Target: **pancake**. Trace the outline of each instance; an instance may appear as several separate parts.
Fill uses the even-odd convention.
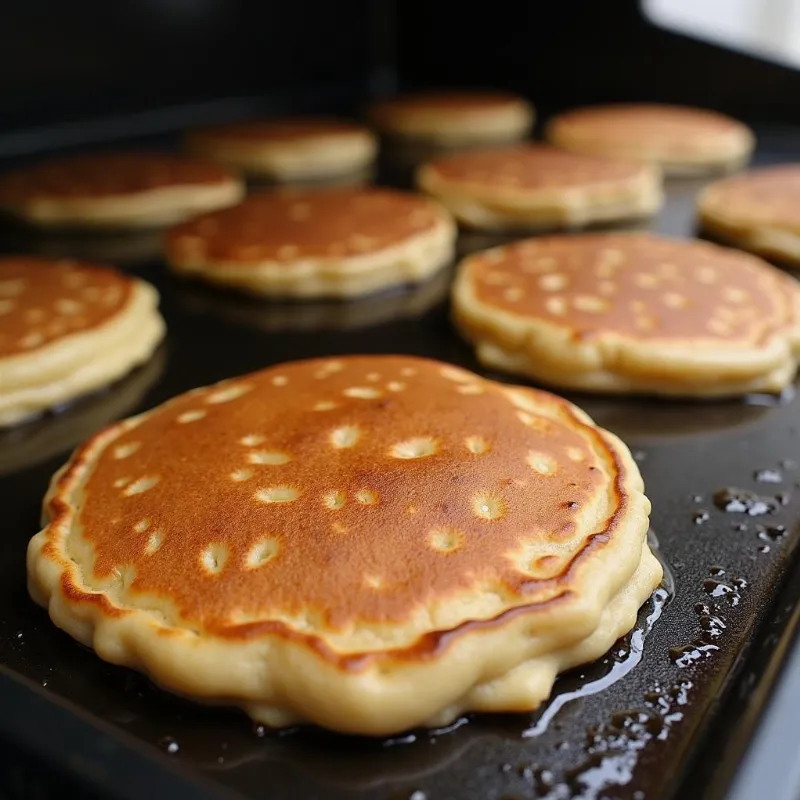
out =
[[[700,194],[698,201],[700,223],[703,231],[722,241],[759,254],[793,264],[800,264],[800,164],[783,164],[754,170],[713,183]]]
[[[239,201],[245,192],[241,179],[222,167],[189,157],[153,152],[113,152],[55,158],[0,175],[0,210],[26,223],[44,227],[92,229],[101,228],[120,229],[143,228],[170,224],[202,212],[225,207]]]
[[[283,298],[343,298],[367,294],[394,286],[420,283],[445,267],[453,259],[455,232],[451,217],[436,204],[418,195],[385,189],[353,190],[254,194],[232,208],[201,216],[171,229],[166,242],[168,264],[173,270],[258,295]]]
[[[579,108],[554,117],[546,126],[545,137],[552,144],[569,151],[591,155],[639,160],[660,166],[666,175],[699,175],[742,168],[748,161],[755,145],[755,137],[747,126],[729,117],[709,110],[661,104],[621,104]]]
[[[525,138],[530,132],[534,119],[534,109],[526,100],[513,94],[487,91],[442,91],[403,95],[377,102],[369,109],[369,117],[372,123],[385,134],[403,139],[411,139],[443,146],[461,146],[469,144],[507,142]]]
[[[143,281],[125,276],[112,269],[74,261],[21,256],[0,257],[0,427],[11,425],[111,383],[148,359],[164,335],[164,323],[157,311],[158,296],[154,288]]]
[[[29,589],[57,625],[108,661],[140,669],[166,689],[206,702],[239,705],[257,721],[276,727],[308,722],[343,732],[376,735],[448,723],[466,711],[529,711],[547,699],[558,671],[599,656],[635,624],[637,610],[661,580],[661,567],[646,544],[649,507],[640,475],[625,445],[567,402],[548,393],[500,384],[438,362],[399,356],[354,357],[288,363],[185,394],[143,415],[115,424],[92,437],[54,478],[43,510],[48,524],[31,541],[28,552]]]
[[[570,228],[602,223],[617,222],[652,216],[662,205],[661,179],[658,170],[650,165],[570,154],[544,145],[523,144],[502,148],[474,150],[438,158],[422,166],[416,175],[419,188],[438,200],[464,225],[470,228],[490,231]]]
[[[322,117],[303,117],[251,121],[194,131],[187,134],[187,146],[192,152],[246,172],[251,175],[270,178],[279,181],[305,180],[335,177],[366,171],[374,161],[377,153],[377,141],[370,131],[357,123]]]
[[[758,258],[704,242],[676,240],[644,233],[541,237],[471,255],[460,263],[453,290],[454,323],[475,346],[478,359],[486,366],[533,378],[554,386],[597,392],[617,392],[692,397],[736,396],[750,392],[779,392],[793,382],[800,352],[800,290],[796,281]]]

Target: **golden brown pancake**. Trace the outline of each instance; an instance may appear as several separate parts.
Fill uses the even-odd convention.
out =
[[[800,263],[800,164],[783,164],[754,170],[713,183],[702,192],[698,200],[700,223],[704,231],[719,239],[746,250],[794,264]]]
[[[745,125],[729,117],[709,110],[660,104],[620,104],[581,108],[566,112],[552,119],[546,127],[545,136],[550,143],[566,150],[590,155],[638,160],[659,165],[667,175],[692,175],[740,168],[749,160],[755,141],[752,131]]]
[[[184,219],[194,214],[227,206],[240,200],[245,190],[240,179],[222,167],[193,158],[153,152],[114,152],[53,158],[0,176],[0,210],[31,224],[43,226],[90,228],[137,228],[168,224]]]
[[[528,376],[556,386],[603,392],[624,392],[688,396],[733,396],[753,391],[779,392],[794,380],[800,348],[800,292],[797,282],[756,257],[703,242],[672,239],[648,234],[589,234],[573,237],[555,236],[523,241],[470,256],[461,263],[453,290],[455,322],[475,345],[478,357],[485,365]]]
[[[158,295],[149,284],[123,275],[111,269],[81,262],[23,256],[0,257],[0,426],[9,425],[110,383],[147,359],[163,336],[164,324],[156,309]]]
[[[525,99],[513,94],[485,91],[442,91],[402,95],[375,103],[369,111],[369,118],[378,129],[392,136],[424,141],[443,146],[514,141],[528,136],[534,120],[534,109]]]
[[[438,200],[463,224],[471,228],[495,231],[528,229],[533,230],[576,227],[590,224],[614,222],[650,216],[657,211],[662,202],[660,174],[653,166],[627,161],[619,161],[571,154],[543,145],[524,144],[507,147],[473,150],[438,158],[422,166],[417,174],[417,185]]]
[[[373,162],[377,153],[377,141],[370,131],[357,123],[326,117],[297,117],[243,122],[195,131],[188,134],[187,145],[193,152],[254,175],[285,181],[336,177],[366,170]]]
[[[444,267],[453,258],[455,230],[448,213],[424,197],[388,189],[327,190],[325,192],[256,193],[232,208],[202,216],[173,228],[167,236],[167,258],[173,270],[260,295],[279,297],[349,297],[407,283],[420,283]]]
[[[646,546],[649,507],[637,468],[625,446],[566,401],[543,392],[505,386],[438,362],[399,356],[355,357],[290,363],[187,393],[153,410],[103,430],[84,445],[54,479],[44,508],[48,524],[28,548],[29,587],[35,599],[48,607],[53,621],[107,660],[141,669],[166,688],[201,700],[241,705],[255,719],[275,727],[306,721],[349,733],[386,734],[421,725],[441,725],[467,710],[524,711],[547,698],[558,671],[597,657],[634,625],[637,610],[661,579],[661,567]]]

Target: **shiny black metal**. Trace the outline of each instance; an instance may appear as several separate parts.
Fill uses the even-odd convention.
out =
[[[158,237],[42,238],[5,228],[0,237],[1,250],[105,256],[158,285],[169,330],[167,341],[151,364],[112,387],[65,410],[0,435],[0,495],[0,741],[14,742],[13,749],[0,748],[0,775],[13,775],[3,763],[11,759],[20,777],[0,781],[0,797],[59,795],[48,789],[25,789],[52,771],[104,796],[245,797],[345,799],[411,798],[480,800],[505,797],[653,798],[722,796],[769,697],[769,685],[791,640],[800,585],[793,575],[797,537],[800,425],[800,404],[792,398],[696,403],[576,396],[572,398],[629,444],[644,475],[653,506],[652,526],[675,576],[676,592],[647,637],[639,664],[599,692],[580,688],[603,683],[639,644],[625,641],[600,662],[559,679],[557,694],[576,693],[572,699],[533,715],[479,718],[437,735],[422,733],[387,742],[347,738],[311,731],[261,735],[240,712],[202,707],[164,693],[133,672],[106,664],[53,627],[46,614],[29,600],[25,586],[25,547],[38,528],[39,506],[49,478],[75,444],[109,421],[146,409],[184,390],[285,360],[332,354],[405,352],[429,356],[480,369],[448,322],[447,277],[413,291],[392,293],[351,303],[306,305],[261,303],[171,277],[158,257]],[[765,493],[789,492],[789,502],[764,519],[726,513],[713,506],[712,493],[727,486]],[[701,181],[670,182],[666,207],[651,227],[677,236],[693,234],[693,199]],[[800,143],[794,132],[762,131],[759,162],[778,161],[800,155]],[[403,184],[409,171],[386,163],[382,180]],[[753,474],[767,468],[780,470],[781,483],[757,483]],[[461,252],[493,242],[492,238],[471,235],[461,238]],[[177,752],[169,753],[164,737],[178,744]],[[734,737],[741,718],[745,736]],[[792,725],[784,734],[799,736]]]

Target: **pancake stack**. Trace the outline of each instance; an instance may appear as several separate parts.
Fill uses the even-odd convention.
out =
[[[55,158],[15,170],[0,177],[0,210],[25,223],[42,228],[134,230],[171,224],[202,212],[225,207],[238,202],[244,194],[244,185],[236,175],[217,165],[192,158],[164,153],[132,151],[90,154]]]
[[[384,735],[419,726],[442,726],[467,711],[521,711],[534,709],[548,697],[558,672],[598,657],[635,624],[637,610],[660,582],[662,570],[646,544],[649,507],[640,475],[625,445],[568,402],[541,391],[503,385],[439,362],[398,356],[314,360],[286,364],[182,395],[149,412],[111,426],[89,440],[54,478],[45,504],[46,528],[31,541],[28,554],[29,587],[56,624],[109,661],[138,668],[167,689],[207,702],[239,705],[258,721],[277,728],[306,721],[347,733]]]
[[[567,153],[545,145],[521,144],[507,147],[477,149],[437,158],[421,167],[417,174],[418,186],[445,206],[458,221],[469,228],[492,231],[532,231],[579,227],[593,224],[629,221],[652,216],[662,205],[661,177],[657,168],[647,164]]]
[[[800,285],[792,278],[754,256],[699,241],[683,241],[644,233],[541,237],[473,254],[462,262],[453,289],[454,319],[463,334],[475,345],[477,358],[486,366],[536,378],[554,386],[598,392],[655,394],[670,396],[723,397],[755,392],[779,392],[793,382],[800,356]]]
[[[369,130],[358,124],[342,120],[319,117],[258,120],[194,131],[187,136],[187,145],[192,152],[246,172],[253,176],[270,178],[279,181],[308,180],[338,177],[365,170],[373,163],[377,152],[377,140]]]
[[[699,195],[698,204],[701,225],[705,233],[732,245],[793,265],[800,264],[800,164],[784,164],[752,170],[711,184]]]
[[[407,94],[377,102],[370,109],[369,116],[374,125],[389,137],[409,142],[425,143],[439,147],[455,147],[471,145],[509,142],[524,138],[531,130],[535,114],[533,107],[521,97],[503,92],[477,91],[439,91]]]
[[[420,283],[449,265],[454,253],[455,227],[447,211],[426,198],[399,191],[378,188],[361,190],[299,191],[254,194],[232,208],[199,216],[170,230],[167,239],[167,260],[174,271],[262,296],[304,298],[353,297],[404,284]]]
[[[710,110],[663,104],[612,104],[575,109],[557,116],[548,122],[545,134],[548,141],[564,150],[591,155],[637,160],[658,165],[668,176],[696,176],[736,170],[746,164],[754,148],[755,137],[747,126],[729,117]]]
[[[110,268],[75,261],[18,256],[0,257],[0,427],[12,425],[110,384],[148,359],[164,336],[165,325],[157,310],[158,294],[150,284],[124,275]]]

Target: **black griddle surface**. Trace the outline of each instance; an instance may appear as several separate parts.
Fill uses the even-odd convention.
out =
[[[800,405],[791,398],[695,404],[569,396],[629,444],[642,470],[653,506],[652,527],[675,580],[674,597],[663,592],[643,610],[637,630],[601,661],[559,679],[554,701],[535,715],[476,718],[446,733],[409,735],[390,742],[355,739],[306,730],[275,736],[255,729],[241,712],[202,707],[166,694],[135,673],[106,664],[58,630],[25,593],[25,549],[38,527],[40,503],[49,479],[73,447],[101,425],[151,407],[187,389],[291,359],[350,353],[407,353],[443,359],[484,373],[448,323],[447,278],[411,292],[390,294],[346,304],[300,305],[260,303],[173,278],[152,253],[158,237],[36,238],[6,229],[0,236],[3,251],[105,256],[157,285],[169,335],[154,361],[119,383],[58,414],[0,434],[0,467],[3,513],[0,543],[0,665],[34,683],[42,694],[66,699],[88,724],[103,723],[102,737],[121,759],[137,764],[136,775],[158,795],[161,768],[169,761],[215,790],[268,798],[412,798],[416,800],[536,797],[641,798],[694,797],[731,770],[741,752],[730,744],[734,727],[750,732],[748,697],[761,697],[776,645],[789,635],[788,622],[798,600],[796,583],[783,590],[794,568],[795,528],[800,512],[797,496]],[[675,235],[693,235],[693,198],[702,181],[668,182],[668,204],[650,228]],[[720,512],[711,501],[714,491],[733,486],[770,496],[786,493],[773,515],[758,517]],[[14,686],[0,680],[0,706],[14,696],[16,712],[39,724],[42,758],[54,733],[55,710],[40,700],[28,703]],[[800,140],[781,132],[763,135],[759,163],[787,160],[800,153]],[[89,785],[108,786],[76,738],[76,758],[63,758]],[[779,483],[759,483],[753,473],[766,467],[780,470]],[[462,251],[494,243],[480,235],[463,238]],[[3,721],[0,735],[13,735],[14,722]],[[386,172],[390,182],[402,184],[403,174]],[[117,786],[121,796],[134,796],[131,786]]]

